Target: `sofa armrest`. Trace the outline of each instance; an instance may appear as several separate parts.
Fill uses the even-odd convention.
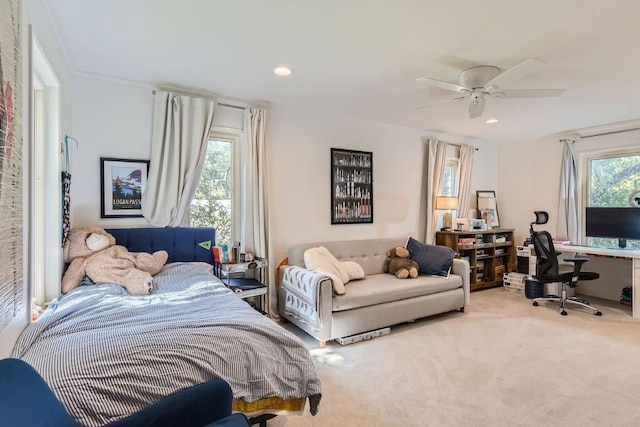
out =
[[[454,258],[451,272],[462,277],[463,283],[463,287],[465,298],[465,306],[470,305],[470,265],[468,261],[458,258]]]
[[[333,287],[333,281],[326,275],[299,267],[284,265],[280,268],[279,310],[280,314],[297,325],[320,341],[325,341],[331,339],[331,330]],[[291,294],[295,295],[304,309],[299,313],[292,313],[291,308],[287,309],[287,299]],[[298,288],[298,279],[304,276],[307,284],[312,284],[301,292],[302,287]],[[290,268],[294,268],[297,274],[292,274],[285,280],[285,276]]]

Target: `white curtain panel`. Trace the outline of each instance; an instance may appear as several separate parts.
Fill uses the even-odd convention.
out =
[[[559,198],[557,227],[556,234],[557,238],[570,241],[574,244],[578,244],[578,218],[577,195],[577,169],[575,163],[575,157],[573,151],[573,141],[566,140],[564,143],[561,176],[561,182]]]
[[[245,111],[245,119],[241,151],[241,167],[242,181],[240,238],[244,245],[245,250],[254,252],[258,256],[270,259],[269,252],[268,207],[267,151],[265,137],[266,111],[260,108],[248,107]],[[272,274],[266,274],[265,283],[268,287],[267,300],[267,310],[270,315],[277,312],[277,291],[271,284],[270,278]],[[272,266],[269,271],[274,271]]]
[[[438,219],[438,212],[435,208],[436,197],[441,191],[443,186],[446,157],[447,143],[433,139],[427,139],[427,159],[425,172],[427,176],[427,223],[426,228],[425,243],[432,244],[434,243]]]
[[[198,183],[207,148],[214,115],[214,100],[190,96],[164,91],[156,91],[154,109],[151,155],[147,185],[142,196],[142,214],[152,225],[162,227],[181,226],[184,216],[188,213],[190,203]]]
[[[461,218],[467,218],[469,214],[469,210],[471,209],[471,179],[473,163],[473,157],[475,152],[475,148],[469,145],[463,144],[460,149],[459,163],[460,171],[460,175],[458,195],[458,205],[457,216]]]

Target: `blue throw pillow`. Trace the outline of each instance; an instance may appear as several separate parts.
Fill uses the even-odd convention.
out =
[[[454,256],[454,250],[445,246],[424,244],[410,237],[409,238],[406,247],[410,254],[412,260],[417,262],[419,266],[419,274],[443,276],[448,277]]]

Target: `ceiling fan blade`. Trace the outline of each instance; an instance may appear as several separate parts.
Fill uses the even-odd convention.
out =
[[[461,96],[453,98],[454,101],[459,101],[466,98],[470,96],[472,92],[466,92]]]
[[[495,77],[484,85],[484,89],[490,86],[505,87],[511,86],[511,84],[520,81],[525,76],[543,67],[546,63],[538,59],[532,58],[521,63],[507,70]]]
[[[410,111],[418,109],[432,105],[439,104],[451,101],[458,101],[466,98],[470,96],[472,92],[465,89],[463,95],[457,97],[451,98],[442,99],[433,101],[405,109],[405,111]]]
[[[457,98],[453,99],[451,98],[448,98],[444,99],[433,101],[423,104],[422,104],[405,109],[405,111],[412,111],[414,110],[423,108],[428,106],[442,103],[447,102],[454,100],[457,100]]]
[[[441,88],[447,90],[457,92],[462,92],[467,91],[470,89],[463,86],[455,84],[426,77],[422,77],[415,80],[417,81],[424,82]]]
[[[559,96],[563,94],[565,90],[563,89],[523,89],[519,90],[507,90],[491,94],[492,96],[508,98],[538,98],[555,97]]]
[[[485,98],[481,98],[476,102],[471,102],[469,106],[469,117],[472,119],[478,117],[482,115],[485,108],[485,102],[486,104]]]

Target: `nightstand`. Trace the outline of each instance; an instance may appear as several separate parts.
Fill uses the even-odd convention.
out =
[[[268,266],[268,261],[264,258],[257,258],[251,262],[232,263],[224,263],[214,262],[214,273],[227,287],[235,292],[237,296],[248,301],[252,299],[255,303],[255,308],[264,313],[267,288],[264,282],[265,270]]]

